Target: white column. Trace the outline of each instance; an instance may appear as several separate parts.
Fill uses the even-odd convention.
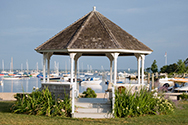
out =
[[[117,74],[117,60],[119,53],[112,53],[111,55],[113,56],[114,60],[114,83],[112,87],[112,111],[114,109],[115,97],[115,89]]]
[[[45,83],[46,71],[46,53],[43,53],[43,83]]]
[[[73,81],[73,76],[74,62],[74,58],[76,54],[77,53],[70,53],[71,69],[71,74],[70,72],[71,77],[72,91],[72,114],[74,114],[75,106],[74,107],[75,100],[74,95],[75,87],[75,83]]]
[[[144,83],[144,67],[145,55],[141,55],[142,61],[142,86]]]
[[[77,84],[77,59],[73,60],[75,61],[75,90],[77,90],[78,89]]]
[[[79,95],[79,84],[77,82],[77,70],[78,64],[78,60],[82,55],[82,53],[77,53],[74,58],[75,64],[75,83],[76,97],[80,96]]]
[[[135,56],[137,59],[137,69],[138,73],[137,71],[138,75],[138,84],[140,84],[140,67],[141,55],[139,54],[135,54]]]
[[[49,83],[50,70],[50,58],[47,58],[47,83]]]
[[[112,73],[113,75],[112,70],[112,60],[110,60],[110,83],[112,83]]]
[[[112,68],[112,63],[114,59],[113,54],[108,53],[104,54],[109,58],[110,62],[110,83],[112,83],[112,73],[113,75]]]
[[[138,84],[140,84],[140,62],[141,58],[140,55],[137,59],[137,64],[138,76]]]
[[[53,54],[52,52],[48,52],[46,55],[47,61],[47,82],[49,83],[50,69],[50,59]]]

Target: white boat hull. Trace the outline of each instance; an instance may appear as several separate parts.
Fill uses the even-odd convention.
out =
[[[81,85],[101,85],[99,84],[103,81],[101,80],[93,81],[95,80],[91,81],[83,81],[82,80]]]
[[[20,80],[22,78],[3,78],[3,80]]]

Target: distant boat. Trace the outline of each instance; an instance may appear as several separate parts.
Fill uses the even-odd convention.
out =
[[[90,76],[94,75],[94,74],[90,72],[86,72],[85,75],[86,76]]]
[[[84,79],[81,83],[81,85],[101,85],[99,84],[103,81],[99,79],[101,78],[97,78],[93,77],[95,78],[89,78],[85,80]]]
[[[20,80],[22,78],[18,77],[6,77],[2,78],[2,80]]]
[[[52,82],[53,80],[55,82],[56,80],[56,82],[60,81],[61,78],[59,77],[51,77],[48,79]],[[43,80],[43,78],[40,79]],[[47,77],[46,80],[47,82]]]

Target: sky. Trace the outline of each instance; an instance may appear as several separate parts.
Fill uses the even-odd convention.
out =
[[[167,54],[167,65],[175,63],[180,59],[185,60],[188,56],[188,6],[188,0],[114,0],[52,0],[34,0],[30,1],[26,0],[0,0],[0,69],[2,69],[2,60],[4,60],[4,69],[10,69],[11,57],[13,58],[13,65],[14,69],[21,69],[21,64],[25,70],[27,60],[30,69],[36,69],[36,62],[40,70],[42,67],[42,55],[36,52],[34,49],[71,24],[88,13],[93,10],[93,6],[96,6],[96,10],[115,23],[123,29],[153,50],[152,54],[146,56],[145,63],[145,68],[150,67],[154,60],[156,60],[159,69],[165,65],[165,51]],[[105,69],[109,69],[110,63],[107,57],[81,57],[79,60],[80,69],[87,69],[88,64],[93,69],[101,69],[102,66]],[[137,67],[137,61],[136,57],[132,56],[130,57],[118,57],[118,69],[129,69],[127,68],[136,69]],[[70,65],[69,56],[51,56],[51,69],[54,69],[54,61],[59,62],[60,69],[65,69],[66,65],[69,69]]]

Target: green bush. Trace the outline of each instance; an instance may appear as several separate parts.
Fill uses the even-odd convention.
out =
[[[87,98],[96,98],[97,96],[95,92],[95,91],[90,88],[87,88],[86,91],[82,92],[84,93],[81,93],[85,95],[82,97]]]
[[[67,95],[65,96],[64,100],[58,99],[55,100],[55,97],[53,97],[50,91],[46,88],[41,91],[35,90],[37,91],[34,91],[30,94],[23,94],[21,97],[18,93],[15,97],[17,100],[13,106],[11,107],[11,111],[15,113],[20,113],[32,115],[38,115],[55,116],[65,116],[69,117],[71,114],[71,107],[70,100]]]
[[[156,114],[154,115],[161,114],[167,114],[173,112],[174,108],[174,107],[171,102],[166,99],[162,96],[155,95],[158,93],[152,92],[148,92],[146,88],[141,88],[139,92],[132,93],[131,90],[132,89],[128,90],[126,88],[122,88],[121,91],[116,90],[115,93],[114,113],[114,116],[117,117],[127,117],[142,116],[148,114]]]
[[[188,94],[184,93],[179,96],[182,100],[187,100],[188,98]]]

